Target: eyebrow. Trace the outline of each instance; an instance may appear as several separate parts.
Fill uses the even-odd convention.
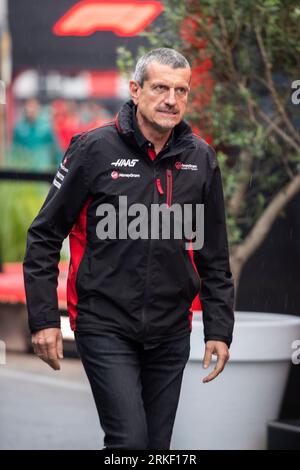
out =
[[[162,82],[155,82],[150,86],[155,86],[159,85],[168,87],[169,89],[169,85]],[[175,87],[178,88],[182,88],[187,89],[190,87],[187,85],[179,85]]]

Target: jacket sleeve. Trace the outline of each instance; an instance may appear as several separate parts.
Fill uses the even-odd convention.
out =
[[[232,341],[232,337],[234,322],[234,287],[232,275],[230,268],[224,200],[221,173],[219,168],[214,150],[210,146],[208,158],[210,170],[210,177],[204,197],[204,242],[202,247],[199,251],[194,251],[194,262],[201,279],[200,296],[203,312],[204,334],[205,343],[209,340],[220,340],[225,342],[229,348]]]
[[[72,139],[55,176],[48,194],[38,214],[30,226],[27,235],[27,245],[23,265],[23,269],[28,315],[28,321],[31,332],[35,332],[42,329],[52,327],[60,327],[60,317],[58,309],[57,289],[58,279],[58,265],[60,258],[60,252],[63,240],[67,237],[89,195],[88,184],[86,177],[87,173],[86,162],[86,153],[84,149],[84,141],[78,133]]]

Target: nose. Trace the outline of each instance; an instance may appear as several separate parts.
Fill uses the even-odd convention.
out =
[[[174,106],[176,103],[175,89],[173,89],[171,88],[165,98],[165,103],[171,106]]]

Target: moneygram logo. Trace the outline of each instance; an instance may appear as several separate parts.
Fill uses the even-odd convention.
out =
[[[198,170],[198,166],[197,165],[189,164],[183,164],[182,162],[178,161],[176,161],[175,166],[176,169],[179,170],[189,170],[193,171]]]
[[[128,173],[121,173],[118,171],[113,171],[111,174],[112,179],[119,179],[117,178],[122,177],[133,178],[140,177],[140,174]]]

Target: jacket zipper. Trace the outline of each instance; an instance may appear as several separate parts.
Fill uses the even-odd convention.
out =
[[[142,321],[143,339],[146,334],[146,306],[148,298],[148,291],[149,277],[151,262],[151,255],[152,241],[151,234],[150,232],[149,248],[148,248],[146,276],[144,298],[144,302],[142,310]],[[162,187],[160,178],[157,175],[155,164],[153,166],[153,183],[152,198],[151,203],[157,204],[159,201],[159,194],[161,195],[165,193]],[[167,205],[170,207],[172,204],[172,172],[171,168],[166,170],[167,184],[167,189],[166,187],[167,193],[166,195],[167,199]],[[156,190],[154,189],[156,185]]]
[[[167,206],[170,207],[172,204],[172,170],[170,169],[166,169],[166,177],[167,187],[166,185],[167,190],[166,199]]]
[[[142,323],[143,339],[146,334],[146,306],[148,298],[148,288],[150,271],[151,261],[151,256],[152,240],[150,232],[150,237],[148,245],[147,263],[146,276],[145,285],[144,298],[142,310]],[[151,203],[158,203],[158,193],[160,193],[160,188],[162,190],[159,178],[156,178],[156,169],[153,164],[153,177],[152,194]],[[155,190],[155,185],[157,190]],[[150,228],[151,230],[151,225]]]

